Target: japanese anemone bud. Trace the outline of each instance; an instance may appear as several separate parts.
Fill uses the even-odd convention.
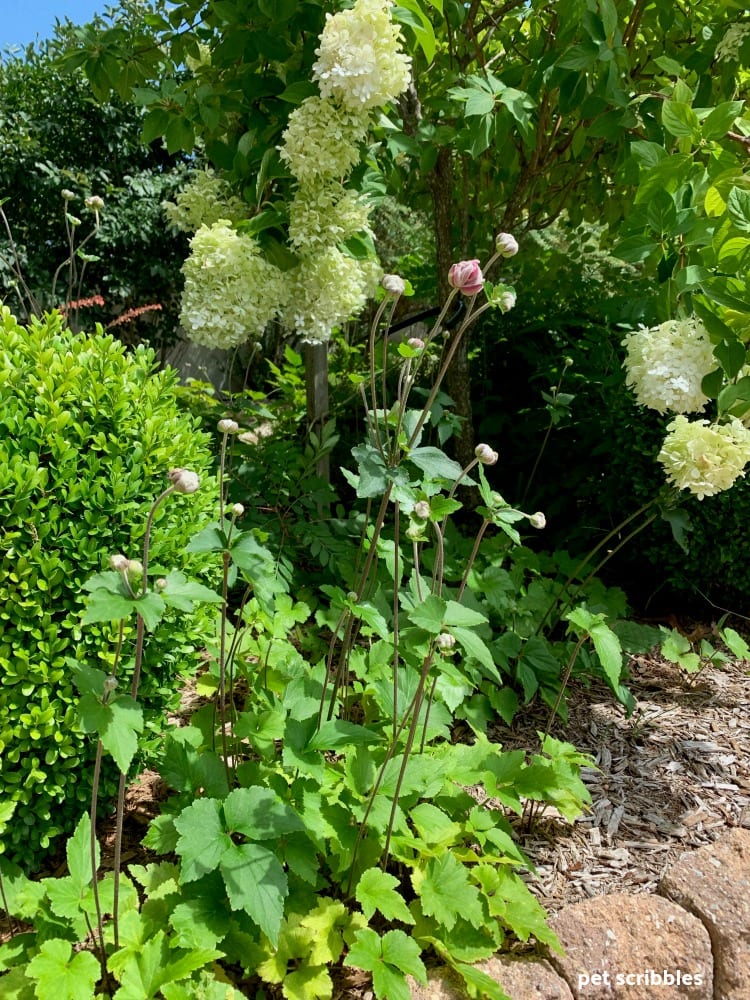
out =
[[[430,506],[429,502],[425,500],[421,500],[416,503],[414,507],[414,514],[419,518],[425,520],[429,519],[430,515]]]
[[[381,285],[387,293],[395,297],[403,295],[405,290],[405,284],[404,279],[397,275],[393,274],[385,274],[381,280]]]
[[[192,471],[181,468],[173,468],[168,472],[168,477],[177,492],[185,494],[195,493],[199,488],[200,484],[200,479],[198,475]]]
[[[128,569],[128,558],[122,554],[115,554],[109,557],[109,562],[110,568],[118,572],[122,572]]]
[[[245,509],[241,503],[235,503],[232,507],[232,513],[235,518],[241,517],[244,513]]]
[[[76,196],[71,190],[67,189],[63,189],[61,192],[62,198],[66,201],[70,201],[74,200]]]
[[[99,212],[103,210],[104,206],[104,200],[99,196],[95,195],[86,198],[85,201],[86,206],[95,212]]]
[[[128,579],[139,579],[143,574],[143,564],[138,560],[128,560],[126,570],[127,568]]]
[[[457,262],[451,266],[448,276],[449,284],[460,291],[465,295],[474,295],[482,290],[484,280],[479,262],[477,259]]]
[[[244,444],[253,445],[258,445],[258,434],[253,431],[248,430],[238,435],[238,440]]]
[[[546,525],[546,518],[543,512],[537,512],[527,517],[531,526],[537,529],[543,529]]]
[[[239,432],[239,426],[237,422],[228,418],[224,418],[219,421],[217,426],[219,431],[225,434],[231,434]]]
[[[495,243],[497,251],[501,257],[508,258],[517,254],[519,248],[516,240],[511,234],[505,233],[498,233]]]
[[[415,350],[422,350],[425,346],[425,342],[420,338],[416,337],[412,337],[407,340],[407,345]]]
[[[499,459],[498,453],[485,443],[480,443],[475,449],[475,455],[479,462],[485,465],[494,465]]]
[[[517,299],[515,291],[507,289],[501,293],[497,301],[502,311],[507,312],[511,310],[516,304]]]
[[[453,649],[456,644],[456,640],[454,636],[447,632],[442,632],[436,636],[436,646],[442,651],[447,651]]]

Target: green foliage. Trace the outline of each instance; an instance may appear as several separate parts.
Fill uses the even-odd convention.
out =
[[[163,307],[143,319],[113,328],[125,339],[149,341],[155,345],[173,339],[177,319],[176,296],[180,266],[187,250],[185,241],[165,227],[161,201],[173,197],[185,174],[178,161],[157,146],[147,147],[140,144],[141,112],[117,99],[98,106],[92,99],[91,88],[82,73],[64,74],[55,61],[67,33],[62,29],[55,40],[0,62],[0,198],[13,235],[14,253],[6,231],[0,237],[0,297],[20,316],[28,317],[30,305],[13,266],[16,254],[37,311],[101,294],[106,302],[75,315],[79,326],[110,322],[127,309],[158,303]],[[76,268],[84,268],[83,281],[72,289],[61,279],[52,298],[53,275],[68,254],[65,215],[79,219],[78,233],[88,234],[94,219],[83,200],[90,195],[102,196],[105,204],[96,236],[88,245],[86,257],[75,260]],[[65,188],[76,197],[67,204],[61,196]]]
[[[140,554],[144,518],[153,497],[164,488],[169,467],[186,464],[205,471],[209,457],[206,441],[193,420],[178,412],[173,393],[173,374],[152,374],[154,356],[144,348],[129,357],[113,338],[73,336],[55,314],[22,328],[5,309],[1,316],[2,359],[0,398],[2,418],[0,509],[3,525],[2,566],[4,619],[0,624],[0,655],[4,672],[0,697],[0,738],[3,747],[0,777],[3,798],[17,804],[13,822],[2,838],[5,853],[27,866],[35,866],[44,850],[76,820],[91,790],[91,752],[76,719],[73,662],[110,673],[114,613],[87,618],[97,624],[81,630],[82,584],[116,551]],[[175,632],[152,643],[144,667],[150,718],[156,719],[174,698],[173,678],[195,662],[196,627],[180,630],[178,612],[170,612]],[[187,514],[189,499],[175,498],[171,510],[156,518],[153,558],[167,568],[188,566],[183,553],[193,517],[201,513],[200,499]],[[133,749],[129,738],[118,736],[133,708],[122,696],[100,712],[112,713],[107,732],[123,762]]]

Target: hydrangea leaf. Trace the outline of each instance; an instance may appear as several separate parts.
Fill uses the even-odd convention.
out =
[[[371,868],[364,872],[355,891],[355,895],[363,910],[367,919],[371,919],[377,909],[387,920],[399,920],[406,923],[413,924],[414,920],[406,905],[402,896],[396,891],[396,887],[399,883],[396,877],[378,868]]]
[[[470,883],[467,869],[451,854],[445,854],[441,857],[430,859],[424,872],[415,871],[413,875],[416,890],[421,898],[422,908],[425,914],[434,918],[450,930],[454,925],[459,915],[476,927],[480,927],[485,919],[477,887]]]
[[[87,951],[80,951],[73,955],[71,943],[55,938],[44,942],[41,946],[39,952],[29,963],[26,970],[27,976],[37,981],[36,996],[54,997],[58,1000],[90,1000],[94,993],[94,987],[100,975],[100,966],[94,955]]]

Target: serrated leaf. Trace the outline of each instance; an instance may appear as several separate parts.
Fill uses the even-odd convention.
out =
[[[251,839],[262,840],[281,837],[288,833],[304,830],[303,822],[290,806],[283,802],[272,789],[256,786],[248,788],[237,788],[228,795],[224,802],[224,818],[228,831],[237,832]]]
[[[745,660],[750,660],[750,648],[745,640],[734,629],[727,627],[721,633],[722,639],[730,650],[737,658]]]
[[[439,858],[431,858],[428,862],[424,873],[414,871],[413,880],[425,914],[431,916],[450,930],[459,916],[477,927],[481,926],[484,916],[478,890],[470,882],[467,870],[452,854],[448,853]]]
[[[36,997],[53,997],[57,1000],[89,1000],[94,994],[94,987],[100,976],[99,963],[90,951],[80,951],[73,955],[72,946],[66,941],[56,938],[42,942],[39,952],[29,963],[26,969],[27,976],[37,982]]]
[[[174,825],[180,836],[177,841],[176,850],[182,860],[181,881],[184,883],[196,880],[217,868],[223,855],[233,844],[224,828],[220,817],[221,801],[205,798],[197,800],[187,807],[182,812],[174,821]]]
[[[667,659],[676,664],[689,673],[693,673],[700,669],[701,662],[699,654],[693,652],[689,640],[674,629],[670,631],[663,629],[666,636],[661,646],[661,654]]]
[[[387,920],[399,920],[406,923],[413,924],[414,920],[402,896],[396,889],[399,883],[396,877],[377,868],[372,868],[365,871],[362,875],[355,891],[355,896],[362,908],[365,915],[369,921],[377,909]]]
[[[727,211],[734,225],[742,231],[750,231],[750,191],[737,187],[733,187],[729,194],[727,201]]]
[[[119,594],[103,589],[99,589],[92,592],[88,598],[82,620],[83,625],[99,622],[108,622],[128,618],[136,608],[136,599]]]
[[[478,662],[487,674],[499,681],[501,678],[489,647],[472,630],[462,627],[452,627],[451,632],[462,648],[465,654]]]
[[[231,844],[221,856],[220,868],[226,887],[232,910],[242,909],[257,924],[272,944],[277,945],[284,907],[284,901],[288,893],[288,888],[286,875],[276,855],[255,843],[239,845]]]
[[[349,923],[349,912],[342,902],[325,899],[302,919],[299,926],[310,932],[311,939],[311,949],[309,955],[310,965],[328,965],[338,961],[344,948],[343,930]]]
[[[359,931],[344,964],[363,969],[372,973],[376,996],[385,1000],[410,1000],[410,993],[405,977],[406,972],[412,975],[419,983],[426,984],[426,971],[421,959],[419,945],[402,931],[396,930],[390,931],[381,939],[375,931],[366,928]]]
[[[424,601],[408,611],[407,616],[410,622],[419,628],[423,629],[432,635],[437,635],[442,631],[443,621],[447,606],[446,601],[434,594],[429,594]]]
[[[381,740],[383,736],[362,726],[343,720],[330,720],[323,723],[313,735],[307,745],[307,749],[328,750],[335,749],[346,746],[370,745]]]
[[[452,966],[463,978],[469,996],[475,1000],[511,1000],[496,980],[476,967],[465,963],[457,962]]]
[[[121,772],[126,773],[138,749],[138,735],[143,729],[143,714],[140,706],[130,695],[121,695],[105,704],[93,694],[83,694],[79,700],[78,708],[81,727],[86,733],[97,733],[104,747],[112,756]]]
[[[192,611],[196,603],[222,603],[222,597],[210,588],[195,581],[189,581],[185,574],[178,571],[171,571],[166,578],[167,586],[159,593],[166,605],[188,612]]]
[[[459,626],[467,626],[471,627],[487,623],[487,617],[482,613],[451,600],[447,600],[443,623],[446,627]]]
[[[445,479],[453,482],[461,476],[462,470],[461,466],[438,448],[431,446],[425,446],[412,449],[408,454],[408,459],[414,464],[430,479]],[[470,482],[466,479],[462,479],[464,485]]]
[[[312,965],[313,966],[303,966],[289,973],[283,980],[282,991],[287,1000],[329,1000],[333,995],[333,982],[326,968]]]

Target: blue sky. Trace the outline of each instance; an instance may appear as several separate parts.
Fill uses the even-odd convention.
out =
[[[78,24],[83,24],[90,20],[95,13],[101,13],[109,6],[114,6],[113,0],[0,0],[0,51],[11,45],[24,46],[39,37],[40,41],[52,36],[56,17],[63,22],[66,17]]]

